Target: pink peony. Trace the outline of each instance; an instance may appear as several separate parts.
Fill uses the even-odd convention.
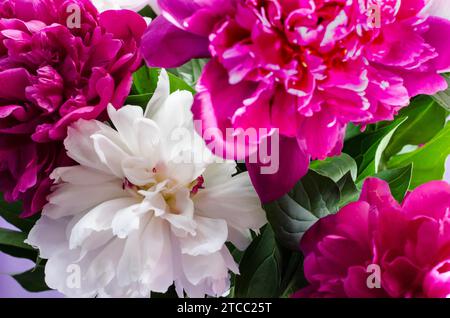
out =
[[[392,198],[387,182],[372,178],[365,181],[359,201],[349,204],[334,215],[328,216],[320,220],[308,230],[302,239],[300,246],[305,256],[304,267],[305,276],[311,285],[297,292],[293,297],[390,297],[399,298],[422,297],[450,297],[450,184],[443,181],[435,181],[422,185],[407,195],[402,205]],[[379,286],[375,284],[376,280],[375,276],[369,277],[374,273],[373,264],[379,268]]]
[[[8,201],[24,200],[24,218],[39,212],[45,203],[51,182],[48,177],[55,167],[69,164],[61,141],[66,137],[66,126],[80,118],[91,119],[104,115],[108,102],[119,108],[128,96],[132,81],[131,73],[139,66],[141,59],[137,49],[147,23],[137,14],[130,11],[109,11],[99,14],[89,0],[0,0],[0,190]],[[76,15],[80,13],[80,26],[76,25]]]
[[[392,120],[397,112],[408,104],[411,98],[419,94],[433,94],[448,87],[439,73],[450,70],[450,48],[443,34],[450,34],[450,21],[428,14],[431,3],[433,12],[438,12],[447,0],[266,0],[158,0],[163,13],[148,28],[142,43],[142,50],[147,63],[152,66],[176,67],[192,58],[211,57],[199,82],[194,110],[196,118],[203,120],[203,129],[219,128],[222,133],[214,136],[213,145],[222,144],[227,153],[237,146],[220,139],[225,133],[226,128],[267,128],[268,133],[277,127],[281,135],[281,159],[286,165],[281,165],[277,175],[258,175],[258,165],[248,165],[255,186],[264,202],[274,200],[288,191],[306,171],[310,159],[323,159],[341,152],[346,125],[351,122],[362,126],[384,120]],[[258,143],[266,138],[268,134],[259,136]]]

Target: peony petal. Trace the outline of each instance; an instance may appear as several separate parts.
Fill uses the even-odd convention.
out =
[[[148,65],[152,67],[163,67],[168,68],[181,66],[193,58],[204,58],[209,57],[208,44],[208,39],[204,37],[189,33],[178,28],[166,20],[163,16],[158,16],[149,26],[143,36],[141,50]]]
[[[262,169],[267,168],[267,164],[255,163],[251,163],[247,162],[247,168],[253,184],[262,202],[267,203],[276,200],[291,190],[295,185],[307,172],[309,165],[309,156],[299,146],[295,138],[289,138],[281,137],[279,143],[279,148],[273,153],[271,163],[274,167],[275,172],[271,174],[267,173],[263,174]],[[276,156],[279,149],[279,158]]]
[[[433,181],[418,187],[408,194],[405,199],[402,207],[409,216],[429,216],[436,219],[443,219],[448,213],[450,205],[450,184],[444,181]]]
[[[197,224],[196,230],[194,235],[188,235],[187,237],[180,241],[181,252],[184,254],[188,254],[193,256],[204,255],[209,255],[220,250],[227,240],[228,235],[227,224],[224,220],[203,217],[197,216],[195,220]]]
[[[430,17],[427,21],[429,25],[429,29],[423,34],[423,36],[427,43],[431,45],[435,49],[438,54],[438,57],[430,61],[433,70],[437,71],[441,73],[448,72],[450,71],[450,49],[445,40],[443,40],[441,34],[450,34],[450,17],[446,19],[434,17]],[[447,14],[450,10],[450,5],[447,1]]]
[[[56,219],[70,215],[76,215],[105,201],[117,198],[126,197],[127,193],[123,189],[121,180],[113,180],[115,181],[96,184],[91,186],[81,185],[64,184],[57,186],[48,198],[49,203],[44,208],[42,214],[54,219]]]
[[[157,87],[145,109],[144,117],[151,119],[154,115],[165,103],[170,94],[170,83],[167,71],[163,68],[158,78]]]

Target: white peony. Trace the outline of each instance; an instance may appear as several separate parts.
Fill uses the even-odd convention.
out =
[[[149,5],[156,14],[160,13],[159,5],[157,0],[92,0],[93,3],[97,10],[101,12],[108,10],[129,9],[127,10],[139,11],[145,7],[145,6]]]
[[[80,165],[55,169],[52,176],[56,183],[40,218],[30,233],[27,242],[40,250],[40,256],[48,260],[45,271],[47,285],[70,297],[149,297],[151,292],[165,293],[174,282],[178,296],[198,297],[223,295],[230,287],[230,270],[238,274],[238,267],[225,244],[228,240],[241,250],[250,244],[252,230],[256,231],[266,223],[266,217],[246,172],[236,175],[235,162],[212,163],[213,157],[200,137],[194,132],[191,108],[193,100],[191,93],[182,90],[169,95],[169,83],[167,73],[162,70],[157,89],[144,114],[142,108],[135,106],[125,106],[119,110],[109,107],[108,113],[116,130],[100,122],[80,120],[69,128],[65,144],[68,154]]]

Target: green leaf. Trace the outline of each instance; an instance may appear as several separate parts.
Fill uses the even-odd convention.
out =
[[[346,141],[353,138],[362,133],[360,127],[355,125],[351,123],[350,123],[347,125],[345,137],[345,141]]]
[[[174,69],[170,69],[169,71],[177,76],[185,82],[192,87],[195,87],[205,65],[209,61],[206,59],[194,59],[189,62],[178,68]]]
[[[3,200],[3,197],[0,193],[0,217],[3,217],[7,222],[16,227],[27,234],[35,224],[36,218],[21,218],[20,215],[22,212],[22,204],[19,202],[12,203],[8,203]]]
[[[348,154],[354,158],[358,165],[359,176],[357,180],[359,181],[367,177],[376,173],[380,170],[382,162],[381,161],[383,153],[390,141],[397,128],[405,121],[405,118],[399,118],[391,123],[383,125],[374,125],[364,133],[356,136],[347,141],[344,146],[344,152]]]
[[[405,195],[409,188],[411,183],[413,168],[413,164],[407,165],[409,166],[389,170],[385,170],[375,175],[375,177],[379,178],[388,182],[393,196],[397,201],[401,203],[404,199]]]
[[[274,233],[268,224],[263,230],[261,235],[255,238],[245,253],[240,264],[240,275],[236,277],[236,282],[234,292],[236,297],[249,298],[268,298],[277,297],[280,293],[280,288],[282,277],[282,263],[281,254],[275,240]]]
[[[141,106],[141,107],[145,109],[148,103],[153,95],[153,93],[145,93],[147,94],[133,95],[129,95],[126,100],[126,104],[129,105]]]
[[[45,280],[45,266],[39,265],[34,268],[25,272],[18,274],[12,276],[24,289],[30,292],[40,292],[50,290],[50,288],[46,285]]]
[[[132,95],[153,94],[157,86],[160,69],[154,68],[148,68],[147,66],[143,66],[139,69],[133,73],[133,84]]]
[[[303,255],[299,251],[295,252],[288,252],[284,251],[283,259],[288,261],[283,262],[286,263],[283,270],[281,286],[281,297],[288,297],[299,289],[308,285],[306,278],[304,277],[303,266]]]
[[[139,14],[140,15],[144,17],[148,17],[153,19],[157,17],[157,15],[152,9],[150,6],[147,6],[142,9],[142,10],[138,12]]]
[[[340,208],[348,204],[348,203],[356,201],[358,199],[360,192],[356,185],[352,175],[350,171],[340,179],[337,183],[338,186],[340,191],[340,198],[338,207]]]
[[[133,74],[133,86],[131,95],[129,95],[125,103],[131,105],[136,105],[145,108],[153,95],[156,89],[161,69],[157,68],[148,68],[147,66],[143,66]],[[168,71],[168,75],[170,84],[170,92],[172,93],[178,90],[186,90],[194,94],[195,90],[181,79]]]
[[[348,155],[343,152],[340,156],[332,157],[326,159],[322,161],[313,161],[310,166],[310,169],[313,170],[322,175],[331,178],[335,182],[337,182],[343,178],[349,171],[354,181],[356,179],[358,170],[357,165],[354,159]]]
[[[36,262],[37,256],[37,252],[30,246],[24,242],[27,237],[27,235],[21,232],[0,228],[0,251],[12,256],[22,258],[26,258]]]
[[[444,76],[449,86],[449,88],[446,90],[442,92],[437,93],[436,95],[432,96],[435,101],[443,108],[448,111],[450,111],[450,78],[450,74],[445,74],[442,76]]]
[[[195,94],[195,90],[189,85],[181,79],[175,75],[171,73],[168,73],[170,82],[170,90],[172,93],[178,90],[183,90],[188,91],[194,94]]]
[[[431,140],[423,146],[412,152],[395,156],[390,159],[388,163],[388,168],[398,168],[413,164],[413,171],[410,189],[413,189],[420,185],[433,180],[441,180],[444,174],[446,157],[450,154],[450,123],[447,123],[445,127]]]
[[[302,178],[290,192],[281,198],[264,206],[267,216],[269,222],[272,226],[278,241],[284,246],[292,250],[298,250],[298,245],[301,238],[306,231],[320,218],[337,211],[340,198],[340,190],[337,184],[330,178],[323,176],[312,170],[310,170],[307,175]]]
[[[384,156],[386,160],[400,152],[405,145],[417,145],[424,144],[430,140],[444,127],[447,115],[447,112],[441,107],[429,96],[421,96],[415,99],[414,99],[412,103],[401,111],[398,118],[407,118],[397,129],[385,151]]]

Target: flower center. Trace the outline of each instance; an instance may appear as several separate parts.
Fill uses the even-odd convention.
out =
[[[170,179],[166,179],[158,178],[156,168],[153,168],[154,177],[152,182],[150,182],[144,185],[136,185],[132,183],[128,178],[124,178],[122,184],[122,189],[126,191],[133,197],[143,200],[145,199],[145,192],[159,192],[169,207],[172,213],[178,214],[179,213],[176,208],[176,197],[177,189],[185,187],[190,191],[190,197],[195,196],[200,190],[205,188],[204,185],[205,181],[203,176],[200,176],[189,184],[183,186],[175,181]]]

